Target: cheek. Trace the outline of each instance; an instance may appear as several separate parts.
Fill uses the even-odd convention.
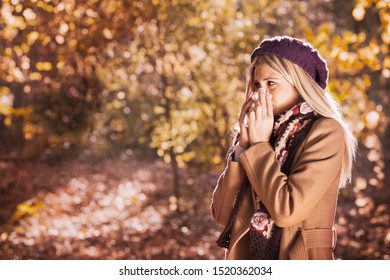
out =
[[[294,93],[286,93],[288,92],[281,93],[280,92],[272,94],[272,98],[275,104],[275,105],[286,106],[292,105],[296,104],[299,99],[299,95]]]
[[[286,92],[282,93],[283,92],[278,92],[276,93],[271,93],[272,97],[272,105],[274,110],[274,114],[276,115],[281,113],[289,109],[299,102],[299,95],[297,96],[294,94],[286,94]]]
[[[272,99],[272,104],[275,106],[277,106],[284,103],[284,98],[282,94],[276,93],[271,93]]]

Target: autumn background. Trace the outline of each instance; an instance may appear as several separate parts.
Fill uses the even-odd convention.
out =
[[[386,0],[271,1],[209,0],[135,1],[103,0],[2,0],[0,7],[0,259],[222,259],[223,251],[214,244],[222,228],[212,221],[209,209],[211,193],[225,164],[226,149],[230,139],[227,133],[235,122],[244,97],[245,75],[251,52],[263,38],[276,35],[289,35],[309,41],[327,59],[330,72],[329,92],[342,104],[346,118],[359,140],[359,149],[352,183],[340,191],[336,225],[339,237],[335,257],[341,259],[390,259],[390,253],[390,129],[388,119],[390,115],[389,85],[390,69],[390,2]]]

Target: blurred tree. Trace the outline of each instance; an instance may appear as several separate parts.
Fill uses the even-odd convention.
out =
[[[133,16],[134,7],[127,1],[75,1],[71,0],[61,1],[22,1],[14,0],[12,1],[3,1],[1,9],[1,42],[0,55],[2,59],[0,70],[0,83],[3,99],[13,106],[7,115],[3,114],[5,132],[1,134],[2,140],[13,139],[19,148],[12,157],[26,158],[39,156],[44,150],[47,156],[53,156],[55,150],[64,156],[63,150],[67,153],[75,147],[84,148],[92,126],[94,113],[100,108],[102,87],[95,73],[96,65],[110,59],[107,55],[107,43],[113,40],[121,40],[124,32],[115,34],[110,28],[124,29]],[[27,147],[24,141],[28,141]]]
[[[330,91],[345,105],[348,118],[360,134],[362,128],[384,130],[384,113],[368,97],[367,92],[373,75],[387,77],[388,73],[388,22],[386,1],[358,1],[354,8],[354,1],[314,3],[307,1],[229,1],[214,3],[202,1],[87,1],[16,1],[3,1],[1,10],[2,16],[1,81],[3,141],[14,139],[2,149],[18,145],[23,149],[26,157],[36,156],[48,148],[58,148],[68,150],[72,147],[89,147],[88,153],[96,153],[103,156],[113,150],[126,148],[147,150],[149,145],[157,150],[158,155],[181,167],[190,162],[202,166],[222,165],[226,150],[220,143],[236,120],[245,84],[244,70],[249,61],[249,55],[254,46],[266,35],[287,34],[309,40],[328,59],[331,76]],[[376,23],[380,29],[367,24],[356,24],[355,20],[362,21],[365,16]],[[339,15],[349,11],[349,17]],[[355,94],[351,96],[351,88]]]

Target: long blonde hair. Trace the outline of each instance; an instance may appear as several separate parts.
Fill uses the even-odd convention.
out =
[[[247,96],[254,91],[254,73],[256,68],[261,65],[266,66],[281,74],[295,87],[306,102],[319,114],[325,117],[334,119],[339,122],[343,129],[345,134],[345,155],[342,162],[341,169],[340,187],[344,187],[346,183],[350,182],[353,164],[355,157],[357,142],[356,138],[353,135],[342,114],[341,106],[336,101],[327,91],[322,89],[304,70],[297,65],[287,60],[274,55],[264,55],[256,58],[247,69],[247,75],[246,94]]]

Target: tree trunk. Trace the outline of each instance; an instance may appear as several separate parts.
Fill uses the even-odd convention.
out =
[[[176,197],[177,201],[178,208],[177,209],[179,212],[179,208],[180,190],[180,182],[178,166],[177,162],[176,155],[173,150],[173,148],[170,149],[171,165],[173,176],[174,195]]]

